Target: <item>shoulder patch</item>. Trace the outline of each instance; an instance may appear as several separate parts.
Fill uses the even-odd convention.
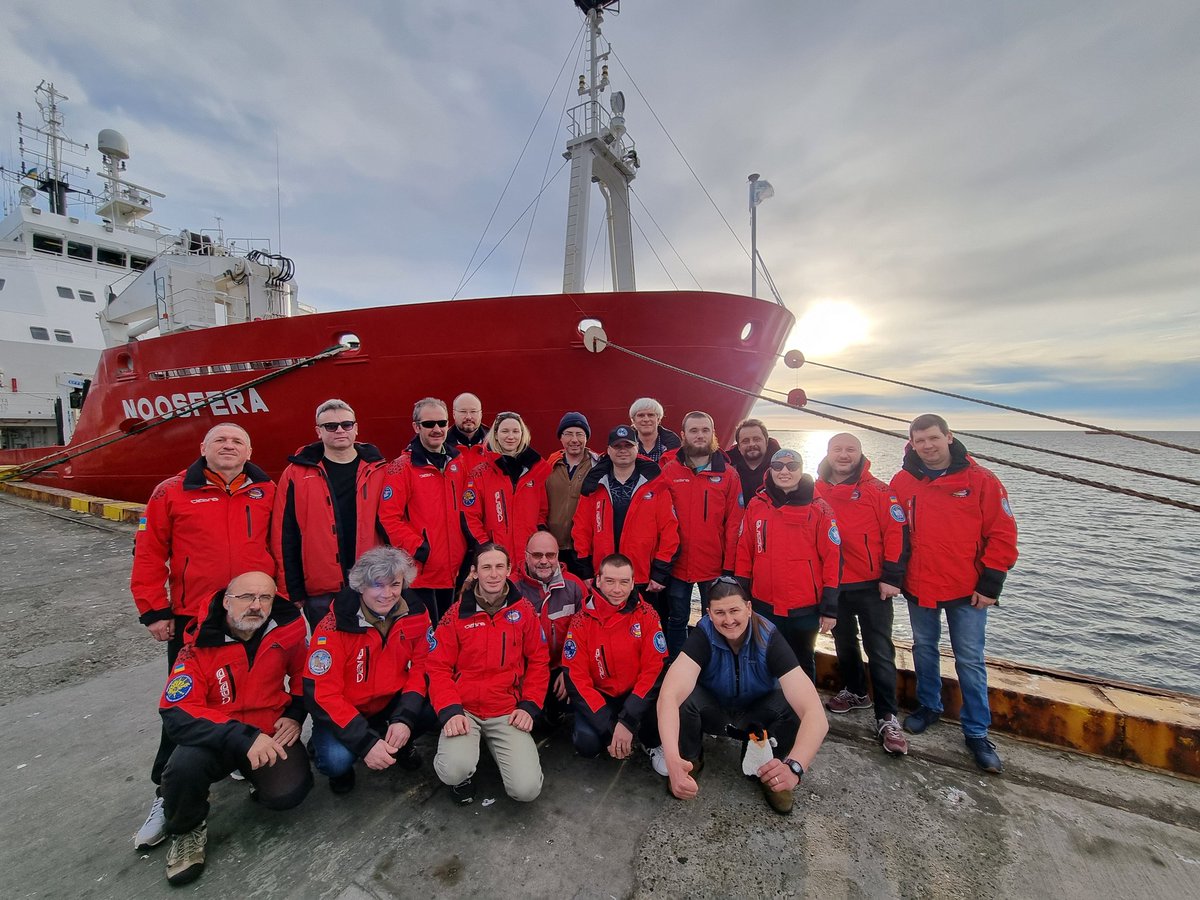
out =
[[[654,648],[660,653],[667,653],[667,644],[664,633],[660,630],[655,632],[653,639]]]
[[[839,532],[836,523],[832,523],[828,531],[828,537],[830,541],[836,545],[840,545],[841,541]]]
[[[428,645],[428,649],[431,653],[437,648],[438,642],[436,638],[434,629],[431,625],[427,631],[426,638]]]
[[[320,676],[328,672],[332,665],[332,656],[327,650],[319,649],[311,653],[308,662],[308,671],[315,676]]]
[[[576,656],[578,648],[576,642],[568,634],[568,636],[563,645],[563,657],[568,660],[572,659]]]
[[[381,498],[385,501],[390,499],[393,495],[393,488],[389,485],[384,487],[382,493]]]
[[[889,509],[890,516],[897,522],[902,524],[906,522],[906,517],[903,508],[897,503],[895,498],[892,498],[892,503]]]
[[[518,609],[510,609],[505,615],[506,621],[516,624],[522,620],[522,612]]]
[[[1013,513],[1009,501],[1007,497],[1002,497],[1000,503],[1002,509],[1005,514],[1011,518],[1013,518]]]
[[[467,488],[462,495],[462,502],[464,506],[469,507],[474,505],[477,499],[476,493],[473,489]]]
[[[165,697],[170,702],[175,703],[180,701],[190,694],[193,687],[193,680],[190,675],[180,674],[172,678],[169,682],[165,690]]]

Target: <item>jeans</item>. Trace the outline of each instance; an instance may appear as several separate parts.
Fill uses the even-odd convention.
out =
[[[601,734],[590,722],[587,715],[577,712],[574,719],[573,746],[579,755],[586,758],[595,758],[608,748],[613,736],[613,730]],[[635,736],[647,751],[662,744],[659,738],[655,705],[654,701],[657,691],[652,691],[649,698],[650,702],[642,717],[638,731]],[[605,701],[614,716],[614,731],[616,720],[623,708],[628,694],[615,697],[605,697]]]
[[[941,614],[945,613],[962,699],[960,721],[964,735],[969,738],[986,736],[991,722],[986,669],[984,658],[987,615],[987,608],[974,608],[968,602],[942,608],[926,608],[910,602],[908,606],[913,640],[913,652],[917,683],[917,697],[919,704],[937,712],[942,712],[940,655],[938,649],[941,633]]]
[[[337,738],[334,732],[314,721],[311,735],[314,765],[318,772],[332,778],[342,776],[352,769],[358,757]],[[411,735],[408,743],[409,747],[423,734],[437,728],[436,717],[427,701],[422,706],[414,726],[410,728]],[[389,723],[381,716],[368,719],[368,726],[382,737],[387,733]]]
[[[845,687],[856,695],[867,695],[866,674],[858,644],[859,629],[861,625],[862,643],[868,657],[876,719],[884,719],[897,713],[895,651],[892,636],[894,610],[892,600],[880,600],[877,586],[845,592],[840,595],[837,622],[833,630],[839,671]]]
[[[690,617],[693,583],[671,577],[664,591],[657,594],[645,594],[659,614],[667,641],[669,661],[673,661],[686,641],[688,621]],[[712,586],[711,582],[700,582],[702,605],[706,608],[708,591]]]

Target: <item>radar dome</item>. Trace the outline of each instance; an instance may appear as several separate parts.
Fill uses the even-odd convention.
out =
[[[126,160],[130,157],[128,141],[121,133],[113,129],[104,129],[99,132],[97,140],[97,147],[102,154],[111,158],[119,160]]]

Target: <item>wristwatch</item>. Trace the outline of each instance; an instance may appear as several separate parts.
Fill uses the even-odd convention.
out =
[[[795,760],[789,757],[784,759],[783,763],[796,775],[798,779],[802,779],[805,771],[803,766]]]

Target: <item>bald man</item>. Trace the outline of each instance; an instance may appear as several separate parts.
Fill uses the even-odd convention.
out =
[[[249,434],[238,425],[223,424],[212,427],[202,441],[199,458],[183,471],[156,486],[136,533],[130,585],[140,620],[155,640],[166,644],[168,667],[170,672],[185,641],[185,631],[207,610],[208,601],[237,575],[258,570],[273,578],[276,570],[268,542],[275,486],[264,470],[249,462],[252,450]],[[134,840],[136,849],[143,850],[162,842],[166,836],[160,795]],[[155,785],[161,784],[162,771],[174,747],[164,729],[150,776]]]
[[[485,443],[489,430],[483,427],[483,413],[481,399],[473,393],[462,393],[454,399],[451,411],[454,423],[447,433],[446,444],[459,450],[465,470],[469,472],[484,460],[487,453]],[[517,548],[507,548],[513,552]]]
[[[839,670],[845,686],[825,704],[832,713],[846,713],[856,709],[875,707],[875,735],[887,753],[898,756],[907,754],[908,745],[897,718],[895,651],[892,636],[894,610],[892,601],[900,592],[905,566],[904,533],[905,513],[887,485],[870,474],[870,461],[863,455],[861,442],[853,435],[841,432],[829,440],[826,457],[819,463],[816,494],[834,509],[840,534],[843,564],[837,622],[833,630]],[[860,627],[869,666],[874,699],[869,696],[858,641]]]

